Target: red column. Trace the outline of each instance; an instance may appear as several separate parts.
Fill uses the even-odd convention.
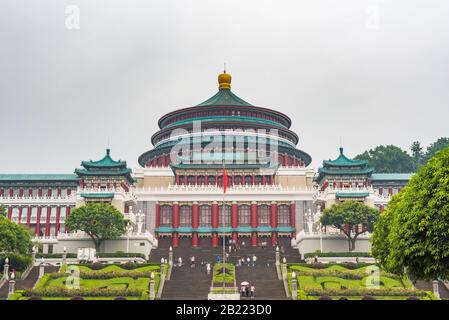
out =
[[[271,235],[271,243],[273,247],[276,246],[277,242],[277,232],[272,232]]]
[[[20,207],[19,206],[18,217],[18,224],[21,224],[22,210],[24,208]]]
[[[46,227],[45,236],[48,237],[50,236],[50,229],[51,213],[51,207],[47,207],[46,225]]]
[[[205,175],[205,185],[207,186],[209,183],[208,179],[208,175]]]
[[[61,197],[61,189],[60,186],[57,190],[57,197]]]
[[[48,188],[47,192],[47,196],[50,197],[52,196],[52,189],[50,188]]]
[[[217,229],[219,225],[219,212],[218,203],[216,202],[215,201],[212,205],[212,228]],[[224,215],[224,212],[223,213]]]
[[[192,206],[192,228],[197,229],[199,225],[199,210],[198,203],[196,202],[194,202]]]
[[[21,188],[19,190],[19,197],[23,197],[24,195],[24,190],[25,189]]]
[[[184,176],[184,185],[188,185],[188,177],[186,176]]]
[[[393,195],[393,188],[391,187],[388,188],[388,193],[390,196]]]
[[[258,212],[257,203],[253,202],[251,204],[251,227],[253,228],[257,228],[258,226]]]
[[[160,227],[160,205],[161,204],[157,203],[155,205],[155,219],[156,219],[155,223],[155,227],[158,228]]]
[[[26,222],[29,229],[31,222],[31,214],[32,208],[30,205],[27,209],[27,222]]]
[[[192,247],[198,247],[198,234],[197,232],[193,232],[192,237]]]
[[[176,175],[176,185],[180,185],[180,179],[179,175]]]
[[[231,227],[235,229],[238,225],[238,206],[236,202],[233,202],[231,208]]]
[[[252,175],[252,184],[254,187],[255,183],[255,175]]]
[[[38,191],[38,197],[42,197],[42,188],[39,188]]]
[[[195,181],[195,185],[198,185],[198,176],[195,176],[195,180],[193,181]]]
[[[278,208],[276,203],[274,202],[271,203],[271,208],[270,223],[272,228],[277,228],[277,222]]]
[[[13,188],[9,188],[9,197],[13,197],[13,193],[14,194]]]
[[[257,247],[258,243],[258,239],[257,232],[252,232],[251,239],[251,244],[253,247]]]
[[[212,207],[212,227],[213,229],[217,229],[219,225],[219,211],[218,204],[217,202],[213,202]],[[212,247],[217,247],[218,245],[218,234],[217,232],[213,232],[212,234],[212,238],[211,243]],[[224,215],[224,210],[223,213]]]
[[[179,205],[176,201],[172,206],[173,217],[172,222],[173,228],[177,229],[178,227],[179,229]]]
[[[264,174],[262,177],[262,185],[266,185],[266,177]]]
[[[295,215],[296,207],[296,203],[292,201],[290,205],[290,224],[294,229],[296,225],[295,224]]]
[[[57,236],[59,232],[60,228],[60,216],[61,208],[59,205],[56,209],[56,219],[55,232],[55,236]]]
[[[10,206],[9,208],[8,206],[7,216],[8,220],[11,220],[12,216],[12,212],[13,208]]]
[[[172,237],[172,247],[176,248],[177,247],[179,246],[179,237],[177,232],[173,232]]]
[[[3,197],[4,196],[4,192],[3,188],[0,188],[0,197]]]
[[[70,208],[68,205],[66,208],[66,215],[65,220],[66,222],[69,217],[70,215]],[[65,231],[67,232],[68,230],[65,224]]]
[[[218,234],[217,232],[213,232],[212,234],[212,238],[211,243],[212,247],[217,247],[218,245],[219,240],[218,238]]]
[[[39,236],[40,234],[40,223],[42,207],[38,206],[37,208],[37,212],[36,229],[36,235]]]
[[[67,191],[67,196],[70,196],[71,194],[71,188],[68,188]]]

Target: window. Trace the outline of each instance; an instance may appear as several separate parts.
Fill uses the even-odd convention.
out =
[[[195,176],[188,176],[188,185],[194,185],[195,183]]]
[[[207,205],[202,205],[204,206],[200,206],[199,211],[199,225],[202,226],[211,226],[212,222],[212,213],[211,206]]]
[[[203,176],[199,176],[198,179],[198,185],[205,185],[205,177]]]
[[[240,176],[235,176],[234,179],[234,184],[237,185],[241,185],[242,183],[242,177]]]
[[[257,185],[261,185],[262,183],[262,177],[260,176],[255,176],[255,184]]]
[[[261,226],[266,226],[270,225],[270,206],[266,205],[260,205],[258,208],[258,224]]]
[[[190,206],[185,205],[180,207],[180,226],[191,226],[192,222],[192,211]]]
[[[160,216],[159,218],[160,226],[171,226],[172,224],[172,207],[168,205],[164,205],[160,207]]]
[[[209,176],[208,179],[208,184],[211,185],[215,185],[216,183],[216,181],[215,176]]]
[[[250,226],[251,213],[250,212],[250,206],[246,205],[243,205],[239,206],[239,213],[238,218],[239,226]]]
[[[289,226],[291,225],[290,220],[290,207],[287,205],[281,205],[279,206],[278,207],[278,225],[281,226]]]
[[[218,213],[219,217],[219,225],[222,226],[225,224],[225,225],[229,227],[231,224],[231,222],[232,210],[230,205],[225,205],[224,208],[224,216],[223,213],[223,205],[219,205],[219,209]],[[224,219],[224,224],[223,221],[223,217]]]
[[[252,185],[252,176],[245,176],[245,185]]]

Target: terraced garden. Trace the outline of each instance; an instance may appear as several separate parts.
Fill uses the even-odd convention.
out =
[[[409,297],[417,297],[420,299],[434,299],[433,295],[429,292],[414,289],[412,283],[407,279],[394,274],[384,272],[378,269],[376,265],[348,263],[346,264],[330,264],[326,265],[319,263],[314,264],[293,264],[283,265],[284,272],[287,271],[287,279],[290,290],[292,293],[292,272],[296,272],[298,292],[298,299],[305,300],[310,300],[319,299],[320,296],[328,296],[335,300],[344,297],[348,299],[360,299],[364,296],[372,296],[376,299],[406,299]]]
[[[43,276],[32,290],[17,291],[15,295],[9,299],[16,300],[25,300],[32,296],[38,296],[44,299],[53,300],[61,300],[70,299],[74,296],[81,296],[85,299],[106,300],[114,299],[117,297],[124,297],[129,300],[149,300],[149,295],[150,277],[153,272],[155,284],[155,293],[158,290],[162,271],[165,275],[167,271],[167,265],[153,264],[140,264],[128,263],[123,265],[102,265],[98,264],[86,265],[77,265],[63,266],[59,272],[46,274]]]

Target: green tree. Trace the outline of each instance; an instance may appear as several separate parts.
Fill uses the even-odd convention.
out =
[[[374,168],[375,172],[382,173],[406,173],[413,172],[415,167],[414,162],[411,156],[405,151],[398,147],[391,145],[384,146],[382,145],[372,149],[366,151],[362,154],[356,156],[355,159],[362,160],[367,160],[370,166]]]
[[[28,254],[31,246],[31,238],[27,228],[9,220],[1,214],[0,217],[0,252],[7,252],[17,253],[23,255]]]
[[[0,206],[0,216],[6,217],[7,215],[6,209],[2,206]]]
[[[94,243],[97,251],[100,251],[100,247],[104,240],[114,239],[124,234],[126,230],[127,220],[124,219],[123,214],[110,204],[98,203],[88,203],[88,204],[75,209],[73,211],[67,220],[66,223],[67,228],[74,231],[79,230],[84,232],[90,236]]]
[[[410,147],[410,152],[411,150],[413,160],[415,165],[415,171],[419,169],[419,167],[423,164],[424,158],[423,148],[420,143],[419,141],[414,141]]]
[[[426,162],[436,155],[437,152],[446,149],[448,146],[449,148],[449,138],[443,137],[441,137],[435,142],[428,146],[425,154],[424,157],[425,162]]]
[[[355,243],[359,235],[367,231],[371,232],[373,230],[374,222],[379,218],[379,211],[373,208],[369,207],[358,201],[346,201],[337,203],[324,210],[320,219],[321,223],[326,226],[332,226],[342,231],[348,239],[348,243],[349,251],[353,251],[355,248]]]
[[[412,279],[422,279],[427,280],[440,279],[449,279],[449,147],[439,153],[433,158],[414,175],[407,185],[399,194],[394,196],[380,220],[376,223],[372,237],[372,253],[379,261],[382,267],[388,271],[403,274],[405,270]]]

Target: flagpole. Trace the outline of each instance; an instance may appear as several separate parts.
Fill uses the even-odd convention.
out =
[[[225,173],[224,157],[222,162],[223,170],[223,176],[222,181],[223,191],[222,213],[223,225],[223,262],[222,260],[223,266],[223,289],[225,289],[225,278],[226,272],[225,274],[226,268],[225,269],[226,258],[226,245],[225,241],[226,233],[225,229],[226,225],[225,205],[225,178],[226,180]]]

